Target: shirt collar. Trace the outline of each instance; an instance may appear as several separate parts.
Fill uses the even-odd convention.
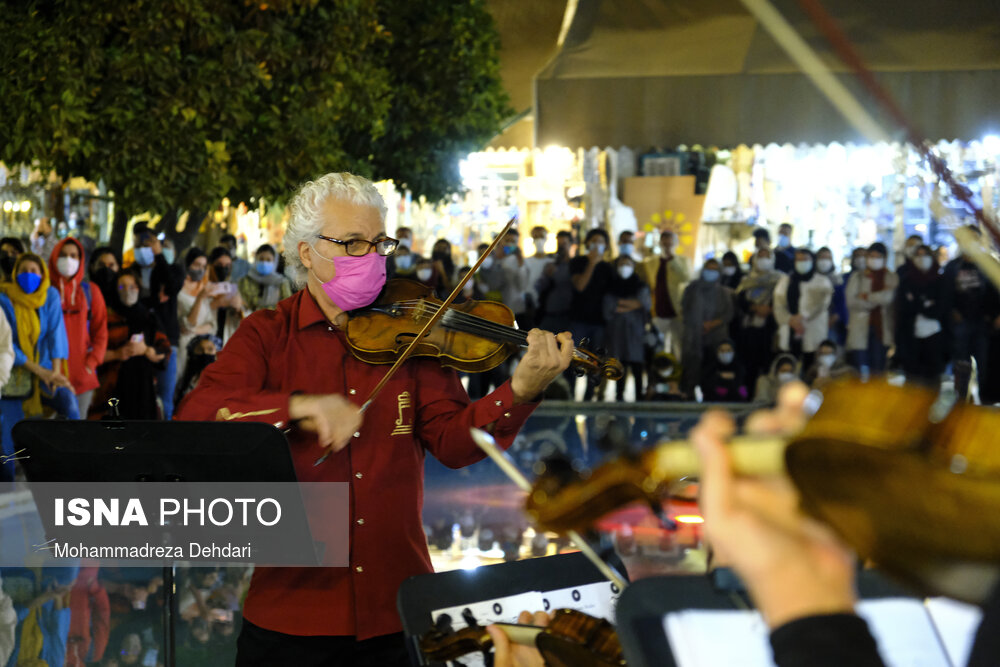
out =
[[[308,287],[304,287],[300,292],[298,315],[298,327],[300,330],[317,323],[321,322],[329,324],[325,316],[316,302]]]

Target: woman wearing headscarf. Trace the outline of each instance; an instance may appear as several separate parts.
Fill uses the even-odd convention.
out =
[[[833,286],[833,292],[829,309],[829,325],[828,337],[842,346],[846,338],[846,325],[848,318],[848,313],[846,301],[846,282],[843,275],[836,270],[832,251],[827,247],[821,247],[816,254],[816,269],[818,273],[827,277]]]
[[[187,345],[187,360],[180,381],[177,385],[175,400],[177,404],[196,386],[202,372],[215,361],[218,353],[222,346],[222,341],[212,334],[202,334],[194,337]]]
[[[277,270],[277,255],[273,247],[265,243],[256,250],[255,259],[246,276],[242,277],[238,282],[239,292],[243,302],[244,311],[247,315],[257,310],[266,309],[274,309],[279,301],[292,295],[293,289],[290,280]]]
[[[736,340],[738,353],[743,361],[747,377],[752,384],[764,372],[770,363],[773,352],[774,336],[777,327],[773,315],[773,298],[775,287],[783,274],[775,270],[773,256],[771,250],[765,247],[758,250],[754,256],[750,272],[743,277],[736,291],[736,303],[737,315],[740,321],[740,337]]]
[[[82,244],[72,236],[57,243],[49,260],[49,268],[53,286],[59,293],[69,347],[68,367],[70,380],[77,398],[80,417],[86,420],[95,390],[99,385],[96,368],[103,362],[107,346],[107,309],[102,291],[84,279],[85,256]]]
[[[737,289],[744,276],[738,257],[733,251],[727,251],[722,258],[722,262],[720,282],[723,286],[733,290]]]
[[[886,267],[886,247],[881,243],[873,243],[867,253],[867,270],[853,272],[846,289],[849,317],[847,341],[847,348],[852,357],[853,365],[859,369],[866,367],[873,373],[885,371],[887,350],[894,343],[894,307],[895,291],[898,285],[898,276]]]
[[[164,367],[171,350],[170,342],[155,314],[148,306],[140,301],[141,276],[131,267],[119,273],[116,292],[108,314],[108,349],[105,355],[105,361],[100,370],[101,383],[100,392],[103,401],[113,397],[119,399],[118,410],[120,418],[152,420],[158,418],[157,397],[155,382],[156,372]]]
[[[830,280],[815,270],[815,258],[811,251],[801,248],[796,250],[793,271],[780,279],[775,288],[774,299],[774,316],[779,327],[778,346],[783,351],[790,352],[801,360],[803,368],[811,367],[818,347],[827,337],[829,320],[828,313],[834,287]]]
[[[789,353],[779,353],[772,362],[769,372],[765,375],[761,375],[757,380],[753,398],[754,402],[772,403],[776,401],[779,390],[782,386],[799,378],[799,364],[797,359]]]
[[[36,254],[26,253],[20,256],[13,267],[13,280],[0,282],[0,305],[14,334],[13,341],[15,359],[10,378],[3,388],[0,400],[3,452],[8,455],[14,451],[11,433],[14,424],[24,418],[40,416],[43,411],[43,402],[54,406],[61,415],[76,420],[79,415],[72,384],[66,375],[69,349],[58,292],[51,287],[45,263]],[[0,470],[0,481],[12,481],[14,469],[13,462],[7,462]]]
[[[443,238],[435,241],[432,251],[431,260],[436,271],[441,276],[441,290],[445,296],[450,293],[454,286],[456,278],[456,266],[452,257],[452,247],[449,241]]]
[[[635,271],[635,261],[629,256],[621,254],[615,262],[615,273],[611,280],[603,301],[605,325],[605,346],[610,356],[619,360],[633,376],[636,398],[644,396],[643,379],[645,350],[644,345],[645,330],[651,305],[650,289]],[[625,376],[616,382],[616,397],[618,401],[624,401]]]
[[[212,299],[208,293],[209,277],[207,270],[208,266],[208,258],[199,248],[193,247],[187,251],[184,261],[186,274],[182,289],[178,295],[178,317],[180,328],[180,334],[178,350],[179,357],[177,362],[178,376],[182,373],[186,363],[188,343],[197,335],[214,334],[217,328],[216,309],[211,306]]]
[[[749,389],[747,385],[746,374],[742,362],[737,358],[735,345],[732,340],[726,340],[721,342],[716,348],[714,356],[708,365],[708,370],[703,388],[705,402],[744,402],[749,400]]]
[[[709,259],[704,264],[699,279],[691,282],[685,290],[682,299],[683,326],[682,363],[684,375],[681,388],[688,396],[692,395],[695,387],[701,383],[704,375],[703,360],[713,354],[718,345],[728,337],[728,326],[734,315],[732,292],[720,284],[719,262],[715,259]]]
[[[89,276],[91,282],[98,287],[104,298],[105,307],[112,302],[116,289],[117,275],[121,267],[121,261],[118,253],[109,247],[100,247],[95,249],[93,255],[90,259]]]
[[[946,281],[941,274],[933,251],[929,246],[920,244],[912,254],[910,268],[899,276],[899,285],[896,298],[896,306],[899,319],[896,353],[900,359],[907,381],[926,384],[936,389],[940,384],[940,379],[946,363],[945,323],[949,310]]]

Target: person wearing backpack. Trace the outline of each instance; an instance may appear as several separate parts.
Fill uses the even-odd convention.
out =
[[[85,420],[95,391],[99,384],[96,368],[104,359],[108,341],[106,304],[100,289],[96,289],[85,279],[86,265],[84,250],[81,243],[71,236],[57,243],[49,259],[49,264],[52,286],[59,291],[64,323],[69,344],[68,366],[70,380],[79,405],[80,418]]]

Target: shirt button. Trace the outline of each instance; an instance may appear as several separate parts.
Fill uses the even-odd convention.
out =
[[[351,388],[348,393],[351,395],[355,395],[357,393],[356,389]]]
[[[363,572],[363,568],[362,566],[358,566],[355,568],[357,573],[361,573]]]
[[[359,431],[355,431],[353,435],[354,438],[359,438],[361,435]]]
[[[506,418],[510,418],[511,417],[511,413],[509,412],[505,412],[503,416]]]
[[[355,522],[359,525],[363,525],[365,524],[365,520],[362,518],[360,518]]]
[[[501,400],[497,400],[496,402],[495,400],[495,406],[500,407],[504,404],[503,403]]]
[[[285,424],[283,421],[279,421],[274,424],[275,427],[279,429],[283,428]]]
[[[360,472],[356,472],[355,475],[356,478],[361,479],[363,476],[364,475]]]

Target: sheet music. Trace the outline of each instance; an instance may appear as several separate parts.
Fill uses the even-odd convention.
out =
[[[759,613],[751,611],[707,610],[688,610],[665,615],[664,627],[677,667],[717,667],[727,665],[739,665],[743,667],[773,667],[767,627]]]
[[[613,624],[615,620],[615,609],[621,592],[616,585],[610,582],[597,582],[590,584],[544,592],[542,593],[543,603],[543,610],[549,612],[559,609],[571,609],[580,611],[594,617],[606,619]]]
[[[431,615],[435,624],[441,615],[446,614],[450,616],[452,628],[457,631],[468,626],[463,617],[463,611],[469,610],[479,625],[483,626],[493,623],[517,623],[520,612],[525,611],[535,611],[543,609],[542,593],[536,591],[435,610]],[[462,664],[468,667],[484,667],[484,663],[482,653],[466,655],[452,664]]]
[[[688,610],[665,615],[664,628],[678,667],[713,667],[738,664],[742,667],[774,667],[769,641],[769,630],[758,612],[752,611]],[[929,612],[920,601],[909,597],[859,601],[856,610],[866,620],[887,667],[951,667],[945,648],[939,640]]]
[[[920,600],[909,598],[888,598],[872,600],[863,600],[856,605],[857,614],[865,619],[887,667],[951,667],[945,649],[940,640],[927,610]]]
[[[976,606],[946,598],[927,598],[925,605],[943,642],[953,667],[961,667],[967,664],[976,632],[982,618],[982,611]]]

